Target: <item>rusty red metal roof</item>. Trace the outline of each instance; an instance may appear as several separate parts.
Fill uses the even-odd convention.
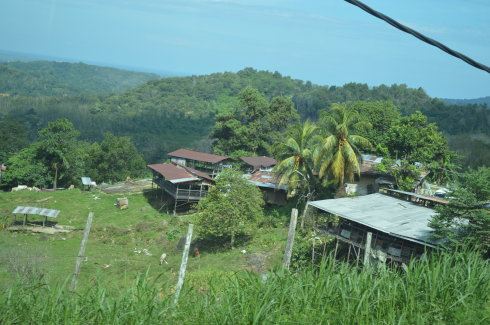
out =
[[[277,164],[277,162],[274,158],[263,156],[254,156],[252,157],[241,157],[240,159],[249,165],[256,169],[262,167],[266,168],[267,167],[271,167]]]
[[[155,164],[147,165],[147,167],[158,173],[163,176],[166,180],[171,181],[189,179],[189,180],[196,179],[196,177],[185,169],[179,166],[173,164],[163,163],[161,164]]]
[[[206,173],[195,169],[190,167],[185,166],[181,166],[184,168],[189,172],[197,176],[210,181],[213,181],[213,179],[210,175]]]
[[[266,171],[255,171],[255,172],[249,175],[248,176],[248,180],[255,185],[260,187],[264,187],[276,189],[287,190],[287,185],[281,185],[280,186],[278,177],[272,172]]]
[[[160,174],[167,180],[171,182],[180,180],[181,181],[191,181],[200,179],[204,179],[212,181],[212,177],[207,174],[189,167],[182,166],[170,163],[164,163],[160,164],[155,164],[147,165],[147,167]]]
[[[191,150],[187,149],[179,149],[172,152],[168,153],[168,156],[173,157],[188,159],[215,164],[227,159],[229,157],[216,155],[213,154],[196,151]]]

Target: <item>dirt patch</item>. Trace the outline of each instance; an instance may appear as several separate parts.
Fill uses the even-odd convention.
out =
[[[143,179],[139,180],[129,180],[122,182],[114,184],[108,185],[110,184],[100,184],[99,189],[108,194],[113,194],[136,193],[140,193],[147,189],[151,189],[152,185],[152,179]]]
[[[267,271],[267,261],[269,257],[269,253],[262,252],[259,252],[255,253],[247,254],[245,258],[246,258],[247,264],[247,269],[248,269],[253,272],[260,273]]]
[[[67,233],[71,232],[74,228],[70,226],[55,225],[54,227],[47,227],[37,226],[25,225],[27,226],[19,225],[15,225],[7,228],[7,230],[12,231],[23,231],[37,233],[48,234]]]

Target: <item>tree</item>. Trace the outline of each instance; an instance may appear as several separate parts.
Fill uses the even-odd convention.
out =
[[[429,225],[435,229],[435,237],[445,240],[445,244],[449,247],[455,247],[459,246],[470,245],[480,250],[487,258],[490,257],[490,212],[488,205],[490,202],[490,167],[482,168],[475,170],[471,170],[459,176],[458,184],[452,193],[448,205],[437,207],[438,214],[431,221]]]
[[[6,163],[8,167],[6,171],[3,173],[2,180],[3,185],[11,187],[22,185],[41,187],[45,187],[50,181],[48,174],[48,169],[37,157],[38,151],[39,149],[37,144],[33,144],[28,147],[23,149],[9,158]]]
[[[217,238],[221,239],[225,238],[230,240],[230,245],[233,247],[237,236],[247,233],[254,227],[256,220],[262,216],[264,202],[262,194],[258,188],[244,179],[241,173],[230,169],[226,169],[217,176],[215,185],[210,190],[207,196],[198,203],[198,225],[200,230],[200,234],[204,237]]]
[[[368,122],[361,126],[356,132],[367,139],[378,148],[378,154],[382,154],[382,148],[386,148],[387,132],[398,122],[401,117],[399,110],[391,101],[356,101],[354,102],[347,102],[345,105],[359,114],[361,120]]]
[[[419,167],[405,160],[400,160],[396,161],[386,156],[379,165],[375,166],[377,170],[383,173],[386,173],[390,175],[394,178],[396,184],[396,188],[407,191],[413,191],[421,177],[421,171]]]
[[[283,96],[275,97],[269,102],[265,96],[256,89],[248,87],[241,91],[238,97],[238,106],[234,109],[218,116],[216,123],[213,129],[211,137],[216,140],[213,145],[213,149],[217,152],[223,154],[234,155],[234,152],[239,151],[262,155],[268,154],[271,145],[280,138],[281,133],[292,123],[299,121],[299,116],[291,99]]]
[[[68,119],[59,119],[48,123],[47,127],[39,131],[39,149],[38,154],[52,173],[52,180],[53,188],[56,189],[58,184],[58,180],[63,179],[66,185],[70,181],[74,180],[78,173],[76,161],[80,159],[77,156],[77,139],[79,133]]]
[[[278,145],[275,150],[275,155],[279,160],[274,170],[279,180],[279,184],[288,186],[288,192],[289,196],[294,196],[299,193],[305,195],[307,201],[312,199],[317,180],[315,176],[314,154],[319,141],[318,134],[319,130],[316,125],[308,121],[300,125],[296,125],[289,130],[286,141]]]
[[[429,123],[426,116],[419,112],[401,118],[387,133],[387,146],[391,156],[397,159],[403,159],[412,164],[416,162],[422,163],[426,169],[430,172],[430,177],[439,183],[446,181],[456,166],[452,162],[454,155],[449,149],[445,138],[434,123]]]
[[[327,134],[324,138],[320,146],[317,162],[319,167],[319,178],[331,178],[340,191],[344,191],[344,179],[352,181],[355,174],[360,175],[360,171],[359,162],[361,158],[360,148],[369,148],[373,146],[366,138],[352,133],[367,123],[360,119],[359,114],[355,111],[342,104],[334,104],[329,112],[328,112],[321,117],[321,126],[325,127]]]
[[[0,163],[6,163],[7,159],[14,154],[20,150],[28,145],[28,137],[27,130],[25,124],[15,119],[11,118],[6,118],[4,119],[0,119]]]
[[[139,153],[129,137],[118,137],[108,132],[104,134],[104,139],[100,144],[93,144],[87,149],[90,153],[89,157],[90,161],[88,170],[91,177],[99,182],[114,182],[123,180],[127,177],[137,177],[143,175],[145,168],[145,161]]]

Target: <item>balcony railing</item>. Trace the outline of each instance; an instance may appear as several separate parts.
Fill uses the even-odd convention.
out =
[[[202,189],[202,190],[178,188],[176,185],[164,180],[160,178],[153,179],[153,181],[164,190],[174,198],[178,200],[185,200],[198,201],[207,195],[207,190]]]

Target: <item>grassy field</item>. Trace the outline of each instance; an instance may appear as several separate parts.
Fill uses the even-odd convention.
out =
[[[129,209],[120,211],[113,205],[119,195],[110,195],[97,191],[85,192],[78,190],[53,192],[30,192],[0,193],[0,214],[5,225],[13,220],[11,212],[15,206],[22,205],[58,209],[62,211],[56,221],[61,225],[73,226],[76,230],[72,232],[52,235],[4,231],[0,231],[0,261],[0,284],[3,289],[9,286],[12,281],[23,273],[36,272],[42,274],[48,284],[59,284],[71,277],[88,213],[92,211],[95,215],[86,251],[87,260],[83,264],[79,283],[81,287],[91,287],[95,282],[108,288],[126,288],[141,274],[147,272],[148,282],[158,278],[161,283],[175,283],[181,259],[181,250],[177,249],[180,238],[185,235],[188,223],[193,221],[194,215],[172,216],[158,212],[161,204],[152,191],[129,195]],[[204,285],[211,274],[232,274],[238,271],[247,270],[262,272],[279,264],[284,247],[287,230],[280,222],[277,227],[259,228],[250,241],[240,243],[233,249],[223,249],[197,244],[201,253],[200,257],[189,258],[187,283],[199,285]],[[166,252],[168,264],[159,265],[159,259],[162,252]],[[287,218],[286,210],[283,215],[274,214],[279,221]],[[29,221],[42,220],[38,217],[30,217]],[[197,228],[193,238],[199,237]],[[152,255],[145,255],[144,248]]]
[[[406,271],[373,267],[362,269],[328,258],[318,267],[309,267],[291,272],[282,270],[279,266],[285,243],[288,208],[267,211],[268,218],[249,241],[239,243],[233,250],[207,246],[199,241],[201,257],[190,257],[186,280],[178,305],[172,304],[175,283],[182,253],[176,246],[195,216],[171,216],[158,211],[161,205],[152,192],[129,195],[129,210],[119,210],[113,205],[118,195],[73,191],[0,193],[0,209],[4,226],[13,220],[10,213],[16,205],[29,205],[60,209],[59,224],[74,226],[77,230],[67,234],[49,235],[0,231],[0,324],[34,323],[69,324],[279,324],[488,324],[490,320],[490,264],[476,253],[464,252],[436,255],[410,263]],[[84,262],[77,292],[69,292],[66,283],[72,273],[88,211],[93,211],[95,215],[86,253],[88,259]],[[169,264],[159,265],[160,252],[167,252]],[[144,249],[150,252],[150,256],[138,252]]]

